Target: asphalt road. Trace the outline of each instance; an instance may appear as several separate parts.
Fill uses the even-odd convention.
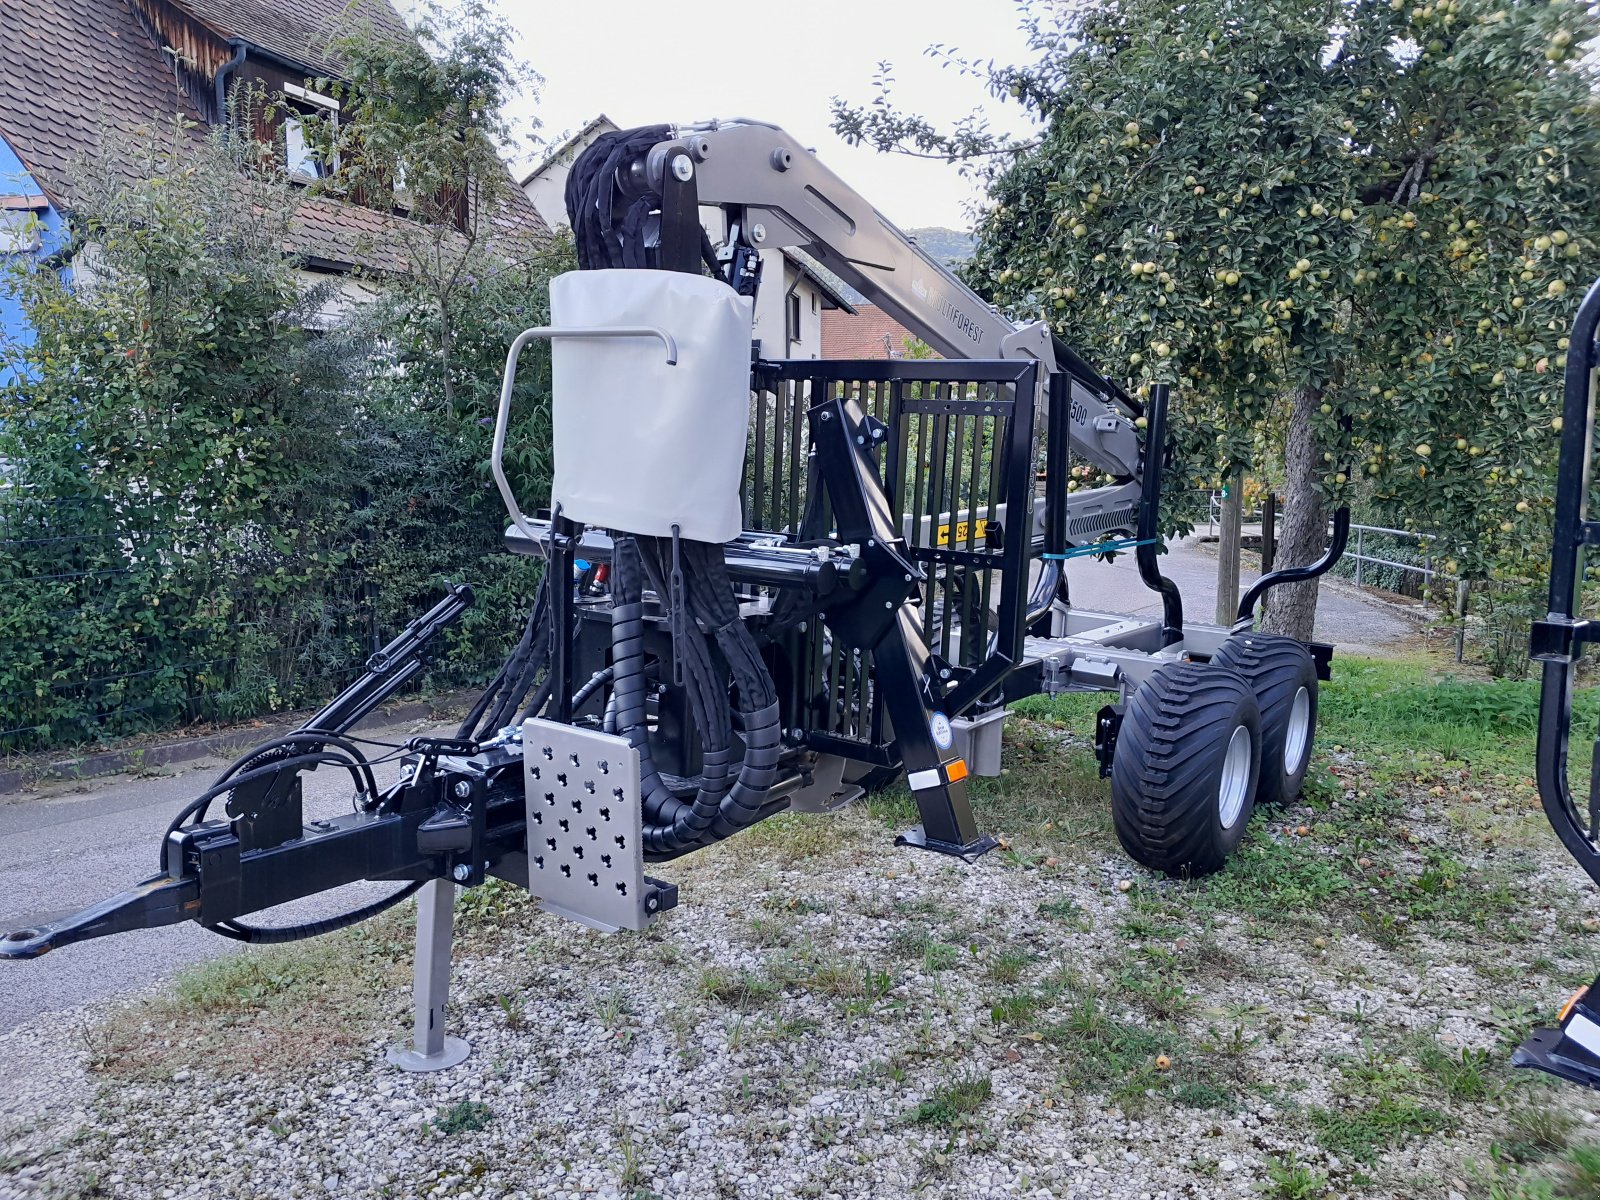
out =
[[[157,872],[160,842],[171,818],[227,765],[215,758],[184,765],[174,774],[148,778],[125,773],[0,801],[0,934],[68,914],[135,884]],[[239,944],[187,922],[176,926],[140,931],[68,946],[33,960],[0,962],[0,1034],[39,1015],[111,999],[171,977],[186,965],[239,950]],[[381,896],[396,885],[362,883],[262,913],[253,923],[282,924],[338,913]],[[326,766],[305,778],[306,816],[330,816],[349,809],[352,794],[348,774]],[[425,730],[408,725],[399,729],[363,731],[362,736],[397,741]],[[376,768],[380,787],[394,780],[399,766],[389,763]],[[366,748],[372,758],[385,752],[379,747]]]
[[[210,760],[187,765],[175,774],[149,778],[129,774],[52,788],[0,804],[0,932],[36,924],[39,918],[66,914],[123,889],[156,872],[159,843],[172,815],[210,782],[226,763]],[[0,963],[0,1034],[39,1015],[112,999],[167,979],[188,964],[239,950],[237,944],[188,923],[69,946],[33,961]],[[1316,630],[1319,636],[1353,652],[1375,652],[1410,635],[1416,627],[1403,615],[1368,601],[1347,587],[1323,587]],[[1069,579],[1074,602],[1084,607],[1137,614],[1159,614],[1160,600],[1142,585],[1131,555],[1108,565],[1082,560],[1071,565]],[[1215,613],[1215,553],[1186,543],[1162,558],[1163,571],[1182,586],[1189,618],[1207,623]],[[340,912],[384,893],[392,884],[360,884],[260,915],[260,923],[281,923]],[[306,779],[307,816],[329,815],[346,810],[351,796],[346,774],[324,768]],[[366,735],[397,740],[422,730],[408,727]],[[393,779],[397,766],[379,767],[380,785]]]
[[[1391,652],[1394,644],[1415,634],[1419,625],[1402,611],[1366,597],[1345,581],[1324,579],[1319,591],[1315,637],[1349,653],[1380,654]],[[1135,615],[1160,616],[1161,598],[1143,585],[1132,554],[1123,554],[1108,564],[1085,558],[1068,563],[1068,582],[1073,604],[1082,608]],[[1176,582],[1182,592],[1186,620],[1211,624],[1215,619],[1217,557],[1214,547],[1186,540],[1171,547],[1160,559],[1162,573]],[[1241,591],[1257,578],[1259,573],[1241,569]]]

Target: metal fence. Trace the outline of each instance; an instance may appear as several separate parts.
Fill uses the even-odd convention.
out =
[[[1359,587],[1373,587],[1418,599],[1424,616],[1432,612],[1436,580],[1454,581],[1452,614],[1456,619],[1456,661],[1465,659],[1465,628],[1472,589],[1466,580],[1438,569],[1432,549],[1438,537],[1390,527],[1352,523],[1350,543],[1332,573],[1353,581]],[[1269,549],[1274,540],[1271,526],[1283,514],[1269,496],[1258,511],[1244,514],[1245,521],[1263,521],[1263,570],[1273,569]],[[1211,491],[1207,504],[1207,521],[1214,527],[1221,523],[1222,493]],[[1410,561],[1398,556],[1402,546],[1417,548]]]

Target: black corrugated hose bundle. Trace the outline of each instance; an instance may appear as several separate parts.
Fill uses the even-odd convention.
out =
[[[646,851],[669,854],[726,837],[758,819],[777,772],[781,735],[776,692],[756,642],[742,620],[720,545],[680,539],[675,550],[684,581],[683,612],[672,612],[673,589],[668,587],[674,550],[672,540],[613,531],[611,701],[607,711],[607,728],[628,739],[640,752]],[[651,194],[631,196],[617,183],[618,176],[673,133],[666,125],[603,134],[575,161],[565,193],[581,269],[654,267],[651,236],[661,197]],[[647,581],[674,628],[674,645],[702,748],[702,767],[691,799],[682,798],[669,788],[654,764],[647,725],[643,596]],[[713,648],[729,666],[744,753],[734,765],[734,704]]]

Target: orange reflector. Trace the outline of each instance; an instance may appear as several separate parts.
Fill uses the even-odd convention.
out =
[[[1588,990],[1588,984],[1577,990],[1562,1006],[1558,1014],[1558,1022],[1565,1021],[1572,1009],[1586,994]]]
[[[969,772],[964,760],[959,757],[945,765],[946,780],[951,783],[957,782],[967,777]]]

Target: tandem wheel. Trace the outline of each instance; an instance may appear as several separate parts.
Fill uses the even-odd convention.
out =
[[[1318,710],[1318,683],[1315,662],[1304,644],[1294,638],[1249,632],[1236,634],[1224,640],[1210,662],[1231,668],[1244,677],[1255,694],[1261,714],[1262,762],[1256,796],[1258,806],[1290,802],[1299,795],[1310,764]]]
[[[1239,843],[1253,811],[1263,756],[1262,714],[1251,685],[1241,673],[1224,665],[1177,662],[1160,666],[1129,699],[1116,741],[1111,774],[1112,812],[1118,840],[1137,862],[1172,875],[1204,875],[1218,870]]]

